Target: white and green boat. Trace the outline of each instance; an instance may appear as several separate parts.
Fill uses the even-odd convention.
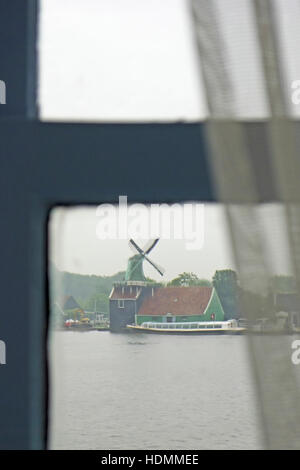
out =
[[[227,321],[192,322],[145,322],[140,325],[133,324],[126,327],[129,331],[140,333],[146,333],[169,334],[173,335],[180,334],[200,334],[213,335],[236,334],[242,334],[246,332],[246,328],[238,326],[237,320],[232,319]]]

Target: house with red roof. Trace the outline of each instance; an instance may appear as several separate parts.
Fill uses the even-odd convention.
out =
[[[154,290],[153,295],[148,296],[142,304],[135,317],[136,324],[140,325],[144,322],[152,321],[159,322],[188,322],[211,321],[224,321],[224,312],[216,290],[212,287],[196,286],[188,287],[161,287]]]
[[[112,331],[120,331],[125,328],[127,324],[135,324],[140,325],[145,322],[177,322],[224,321],[224,312],[220,300],[216,291],[213,287],[195,286],[185,287],[160,287],[144,282],[130,281],[121,283],[115,284],[110,295],[110,327]]]

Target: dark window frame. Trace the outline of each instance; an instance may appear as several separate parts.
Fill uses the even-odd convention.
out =
[[[0,449],[42,449],[47,447],[48,419],[48,377],[47,352],[49,308],[48,257],[48,222],[51,209],[59,205],[68,206],[118,202],[119,195],[128,195],[128,202],[156,203],[160,202],[171,203],[195,200],[206,202],[217,202],[209,167],[209,156],[205,136],[205,123],[188,123],[182,122],[141,124],[102,124],[39,122],[37,106],[36,40],[38,0],[0,0],[0,15],[1,27],[6,40],[0,43],[1,73],[0,79],[5,80],[7,91],[7,105],[0,105],[0,209],[4,228],[0,232],[1,255],[0,272],[3,297],[1,309],[11,321],[1,321],[1,338],[7,345],[7,365],[1,366],[0,435]],[[255,130],[260,123],[247,123]]]

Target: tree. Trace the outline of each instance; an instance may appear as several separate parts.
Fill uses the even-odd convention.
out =
[[[84,309],[87,311],[95,311],[104,313],[108,313],[109,305],[109,299],[107,294],[100,293],[96,293],[90,297],[84,304]]]
[[[49,269],[50,277],[50,282],[51,298],[58,302],[65,296],[73,295],[81,306],[86,308],[85,305],[88,301],[90,307],[92,302],[94,302],[94,297],[98,295],[104,294],[107,299],[112,289],[114,282],[118,282],[124,280],[124,272],[119,272],[112,276],[83,275],[58,270],[52,262]]]
[[[157,287],[163,287],[164,284],[163,283],[152,279],[148,277],[146,277],[146,281],[147,283],[155,285]]]
[[[277,293],[293,293],[297,291],[297,287],[295,278],[291,276],[285,275],[276,275],[270,278],[270,288],[272,292]]]
[[[271,317],[274,309],[272,299],[268,296],[263,296],[253,292],[240,288],[239,287],[238,294],[239,308],[242,313],[243,317],[251,321],[255,321],[260,318]]]
[[[217,270],[213,277],[213,285],[216,290],[221,302],[225,315],[226,320],[234,318],[238,318],[240,316],[239,307],[239,291],[238,280],[236,272],[230,269],[225,270]]]
[[[169,286],[211,286],[211,282],[209,280],[203,279],[199,279],[196,274],[189,272],[183,272],[167,284]]]

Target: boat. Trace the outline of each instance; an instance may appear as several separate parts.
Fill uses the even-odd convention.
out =
[[[236,320],[232,319],[227,321],[192,322],[145,322],[140,325],[132,324],[126,326],[127,330],[138,333],[146,333],[169,334],[173,335],[180,334],[200,334],[213,335],[236,334],[242,334],[246,332],[246,328],[239,326]]]

